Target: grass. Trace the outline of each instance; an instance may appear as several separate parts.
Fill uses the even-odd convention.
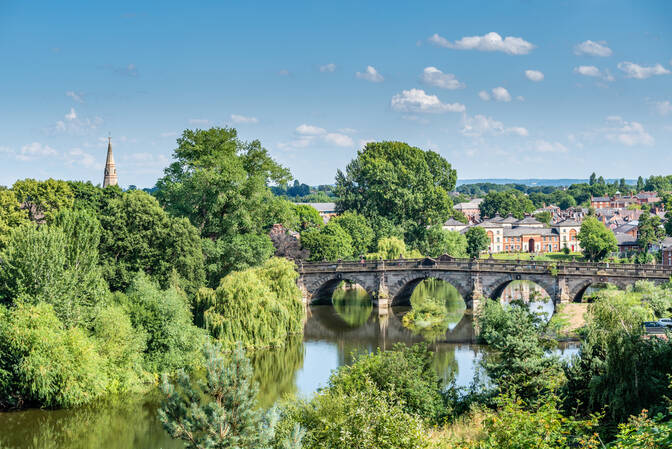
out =
[[[561,252],[552,252],[535,255],[533,253],[523,252],[517,253],[496,253],[492,254],[492,258],[496,260],[530,260],[532,255],[534,255],[534,260],[539,261],[564,261],[569,262],[573,261],[580,262],[584,260],[582,253],[577,252],[573,252],[567,255]],[[480,259],[489,259],[491,255],[487,254],[482,254]]]
[[[558,304],[556,307],[556,311],[551,320],[550,327],[556,327],[556,338],[561,339],[574,339],[578,338],[577,330],[585,325],[586,321],[586,316],[588,307],[588,303],[570,303],[566,304]]]

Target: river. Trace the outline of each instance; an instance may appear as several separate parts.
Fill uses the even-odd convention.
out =
[[[282,348],[254,353],[252,359],[256,379],[260,386],[259,401],[262,406],[269,406],[279,399],[292,396],[308,397],[327,383],[330,373],[340,366],[351,362],[353,354],[392,348],[396,343],[410,344],[427,340],[433,353],[433,365],[440,377],[461,387],[467,387],[472,381],[480,360],[488,348],[475,343],[471,314],[465,310],[464,301],[453,287],[440,281],[427,280],[416,287],[411,298],[412,308],[392,308],[388,314],[379,316],[365,292],[355,287],[342,286],[333,293],[333,306],[308,306],[303,339],[292,339]],[[0,413],[0,448],[80,449],[175,448],[183,447],[181,443],[173,440],[164,432],[156,417],[158,392],[138,397],[118,397],[75,409],[49,411],[37,409]],[[516,298],[534,301],[534,308],[552,313],[552,304],[544,300],[545,293],[534,284],[520,282],[509,285],[502,295],[504,303]],[[577,345],[570,344],[557,351],[564,357],[577,352]],[[439,318],[430,312],[437,307],[442,310]]]

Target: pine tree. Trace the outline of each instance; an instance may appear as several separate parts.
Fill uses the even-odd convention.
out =
[[[192,379],[182,370],[178,373],[176,384],[171,384],[165,374],[161,388],[165,398],[159,410],[159,419],[173,438],[185,440],[188,448],[197,449],[226,449],[269,448],[274,435],[274,428],[278,418],[275,409],[265,412],[256,407],[257,386],[252,379],[253,373],[252,368],[241,347],[237,348],[228,359],[223,356],[219,345],[206,344],[204,351],[206,359],[206,371],[204,380],[196,381]],[[300,448],[301,430],[296,428],[292,436],[294,440],[285,442],[287,448]]]

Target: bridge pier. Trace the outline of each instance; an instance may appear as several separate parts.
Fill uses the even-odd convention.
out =
[[[382,315],[387,315],[392,302],[390,296],[388,286],[387,286],[385,273],[386,272],[382,271],[378,273],[378,286],[376,295],[378,311],[379,316]]]
[[[570,291],[567,280],[564,276],[559,275],[557,278],[556,294],[554,300],[555,304],[564,304],[568,303],[572,301],[572,299],[570,295]]]

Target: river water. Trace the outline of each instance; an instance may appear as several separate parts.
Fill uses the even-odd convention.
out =
[[[454,379],[456,386],[466,387],[472,382],[480,360],[488,348],[475,343],[471,314],[465,310],[464,301],[453,287],[440,281],[426,280],[416,287],[411,298],[412,308],[394,308],[384,316],[372,307],[370,299],[362,289],[343,285],[333,293],[333,306],[308,306],[303,339],[292,339],[282,348],[254,353],[252,359],[256,379],[260,386],[259,401],[262,406],[269,406],[283,397],[308,397],[321,387],[325,386],[332,371],[352,361],[353,354],[389,349],[399,342],[407,345],[427,340],[433,353],[433,366],[441,378],[448,382]],[[50,411],[35,409],[0,414],[0,449],[15,448],[89,448],[110,449],[143,448],[183,448],[180,442],[174,441],[164,432],[156,417],[158,393],[153,392],[141,397],[117,397],[82,408]],[[502,295],[502,300],[522,299],[533,301],[539,310],[552,313],[552,304],[544,300],[545,293],[533,284],[521,282],[509,285]],[[576,345],[569,345],[558,351],[565,357],[578,351]]]

